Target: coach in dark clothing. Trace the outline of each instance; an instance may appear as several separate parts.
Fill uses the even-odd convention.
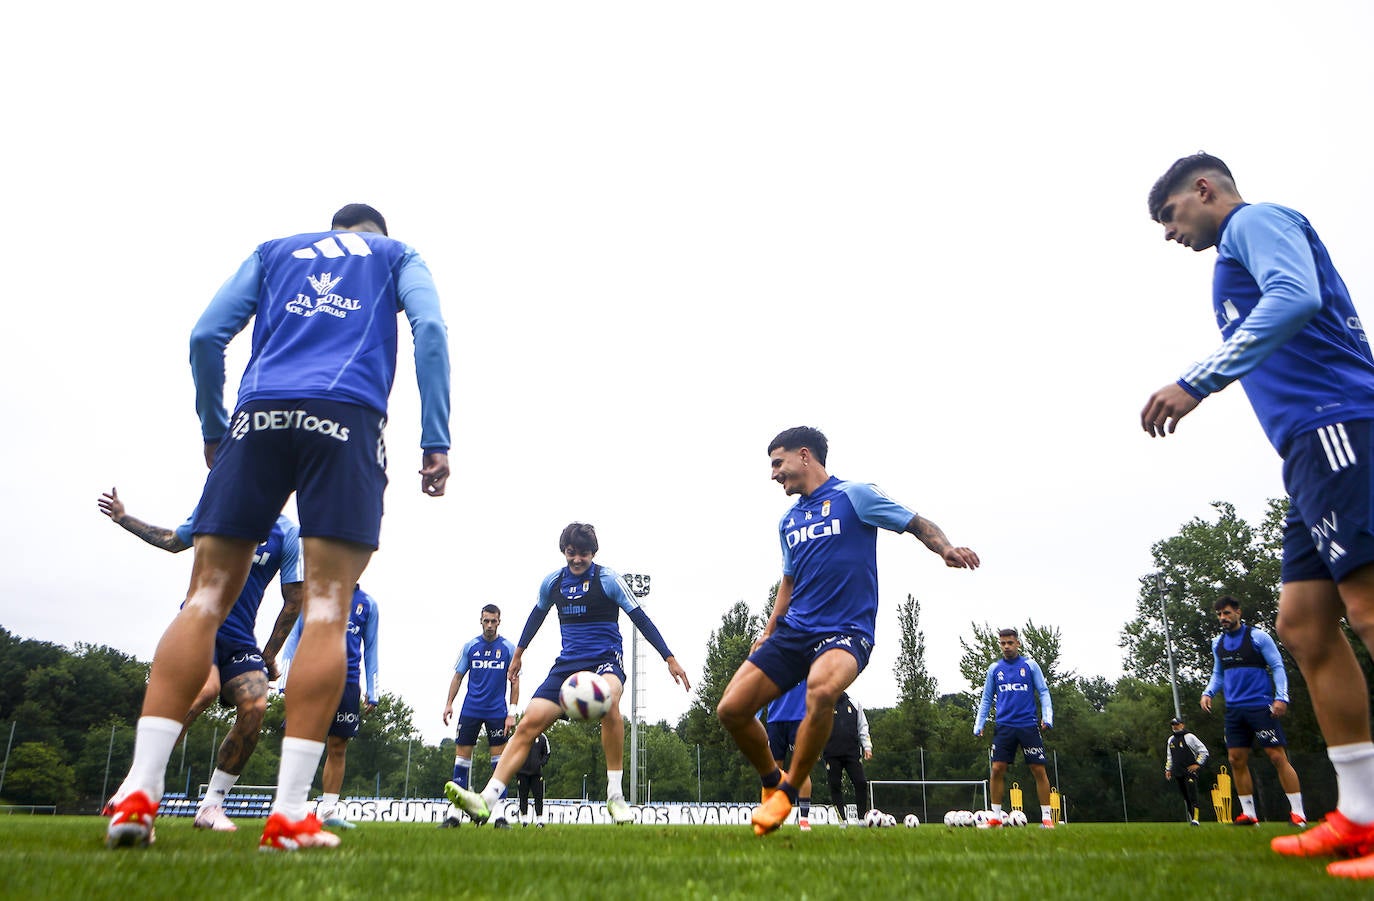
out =
[[[1175,782],[1187,805],[1187,815],[1192,825],[1199,826],[1197,778],[1201,768],[1209,758],[1208,750],[1201,740],[1187,730],[1185,722],[1178,716],[1171,720],[1172,732],[1166,744],[1165,777]]]
[[[532,793],[534,799],[535,815],[533,822],[539,827],[544,827],[544,781],[542,770],[551,755],[551,748],[547,736],[541,732],[536,738],[530,748],[528,756],[517,773],[517,781],[520,821],[527,825],[528,802]]]
[[[862,761],[872,758],[872,746],[867,720],[860,705],[843,692],[836,702],[834,722],[830,738],[823,751],[823,757],[826,762],[831,799],[842,824],[845,820],[842,787],[843,774],[848,773],[856,795],[856,807],[862,819],[869,809],[869,789]]]

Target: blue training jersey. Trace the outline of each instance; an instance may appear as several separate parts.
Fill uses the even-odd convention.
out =
[[[783,573],[793,577],[792,595],[783,621],[803,632],[841,632],[857,634],[873,643],[878,599],[876,556],[877,529],[902,532],[916,515],[912,511],[886,497],[872,484],[844,481],[832,476],[810,495],[801,496],[780,521],[779,529],[783,556]]]
[[[467,690],[461,709],[460,718],[479,718],[483,719],[504,718],[507,712],[507,665],[514,652],[514,644],[500,635],[488,643],[480,634],[463,645],[453,669],[458,674],[466,674]]]
[[[1213,641],[1214,669],[1203,694],[1210,697],[1221,690],[1227,706],[1239,709],[1267,707],[1273,700],[1289,701],[1288,683],[1282,657],[1274,640],[1265,632],[1243,623],[1234,633],[1220,633]],[[1243,653],[1247,633],[1256,656],[1255,660],[1244,660]],[[1237,665],[1224,666],[1223,657],[1237,661]]]
[[[240,646],[258,646],[255,631],[257,615],[267,589],[273,577],[279,575],[281,585],[303,582],[303,563],[300,551],[299,528],[292,520],[280,514],[267,539],[257,546],[244,588],[215,636],[218,643]],[[192,524],[194,514],[175,530],[176,537],[187,545],[193,545]]]
[[[622,578],[612,569],[593,563],[584,575],[576,576],[566,567],[552,573],[541,582],[538,600],[527,621],[518,644],[522,648],[527,647],[550,610],[557,609],[560,623],[562,645],[558,660],[563,661],[604,661],[623,656],[623,642],[618,623],[621,609],[629,615],[633,623],[665,660],[672,655],[664,640]]]
[[[806,710],[806,699],[807,679],[799,683],[767,706],[767,717],[769,722],[799,722],[804,718]]]
[[[445,452],[449,449],[449,364],[447,334],[432,277],[420,256],[409,246],[380,234],[332,230],[273,240],[260,245],[218,292],[191,333],[191,363],[204,439],[217,442],[228,430],[228,417],[223,405],[224,347],[255,316],[251,358],[241,380],[238,402],[318,398],[361,404],[385,416],[395,372],[397,353],[397,313],[405,311],[412,329],[421,402],[423,450]]]
[[[374,704],[378,703],[378,653],[377,646],[379,619],[378,610],[375,600],[358,586],[355,590],[350,606],[348,623],[345,636],[347,659],[347,683],[359,683],[365,669],[365,695],[368,702]],[[303,614],[297,621],[281,652],[281,661],[283,676],[280,684],[284,691],[290,666],[300,640],[304,619]]]
[[[1046,681],[1037,663],[1022,654],[1010,662],[1001,656],[988,668],[985,684],[973,731],[977,734],[983,730],[995,699],[995,715],[997,724],[1014,728],[1035,728],[1042,722],[1052,727],[1053,721],[1052,705]],[[1039,716],[1036,711],[1036,698],[1041,706]]]
[[[1374,418],[1374,356],[1347,289],[1310,222],[1296,211],[1273,204],[1239,205],[1222,223],[1213,283],[1213,307],[1225,342],[1210,357],[1191,368],[1178,383],[1199,400],[1239,378],[1265,433],[1281,456],[1294,436],[1337,422]]]

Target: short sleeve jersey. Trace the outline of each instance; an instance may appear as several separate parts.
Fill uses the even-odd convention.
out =
[[[466,674],[467,688],[459,717],[487,719],[503,718],[507,711],[507,665],[515,650],[512,641],[499,635],[489,643],[480,634],[463,645],[453,669],[458,674]]]
[[[844,481],[831,477],[810,495],[800,497],[796,503],[780,520],[779,529],[783,558],[783,573],[794,578],[791,599],[784,620],[802,633],[843,632],[860,635],[873,643],[878,600],[876,540],[879,527],[901,533],[916,515],[911,510],[887,497],[872,484]]]
[[[281,585],[303,582],[303,565],[300,550],[299,527],[286,516],[279,516],[267,538],[254,551],[253,563],[244,587],[226,619],[217,633],[217,642],[242,646],[257,646],[255,630],[258,611],[273,577],[279,574]],[[174,531],[178,539],[189,545],[194,542],[189,518]]]

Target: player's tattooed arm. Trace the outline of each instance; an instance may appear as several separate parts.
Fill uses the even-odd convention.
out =
[[[184,542],[171,530],[149,524],[127,514],[122,501],[118,496],[117,489],[112,488],[111,492],[102,494],[98,501],[101,511],[114,522],[151,545],[176,554],[192,546]]]
[[[942,557],[948,567],[975,569],[981,564],[977,554],[969,548],[953,546],[939,526],[917,513],[906,526],[905,531],[912,534],[934,553]]]
[[[281,677],[276,658],[295,625],[301,610],[303,598],[303,582],[282,584],[283,607],[277,618],[268,641],[263,650],[264,663],[267,667],[269,679],[275,680]]]

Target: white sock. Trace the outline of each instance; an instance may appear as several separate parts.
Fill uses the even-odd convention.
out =
[[[1338,789],[1337,810],[1353,823],[1362,824],[1374,823],[1374,742],[1365,742],[1328,747],[1328,756],[1336,773]]]
[[[994,804],[990,807],[994,818],[999,820],[1003,818],[1003,808],[1001,804]]]
[[[623,797],[623,770],[607,770],[607,798]]]
[[[1303,805],[1301,791],[1289,794],[1285,794],[1290,805],[1291,811],[1306,820]]]
[[[317,804],[316,811],[317,817],[322,820],[327,818],[334,813],[340,797],[338,793],[323,793],[321,799]]]
[[[144,791],[154,804],[158,804],[164,792],[165,773],[169,759],[182,729],[182,723],[168,718],[144,716],[137,721],[133,760],[128,774],[113,798],[121,800],[134,791]]]
[[[1052,808],[1048,805],[1042,805],[1041,809],[1042,811],[1042,822],[1052,820]]]
[[[198,804],[198,811],[203,810],[211,806],[223,806],[227,794],[233,787],[239,779],[239,775],[227,773],[217,767],[212,774],[205,798]]]
[[[507,785],[492,777],[482,792],[482,797],[487,806],[489,811],[493,811],[497,803],[506,789]]]
[[[309,790],[325,749],[325,742],[292,737],[283,737],[277,791],[272,812],[280,812],[293,823],[305,818],[307,812]]]
[[[1252,818],[1257,819],[1256,810],[1253,795],[1239,795],[1239,800],[1244,814]]]

